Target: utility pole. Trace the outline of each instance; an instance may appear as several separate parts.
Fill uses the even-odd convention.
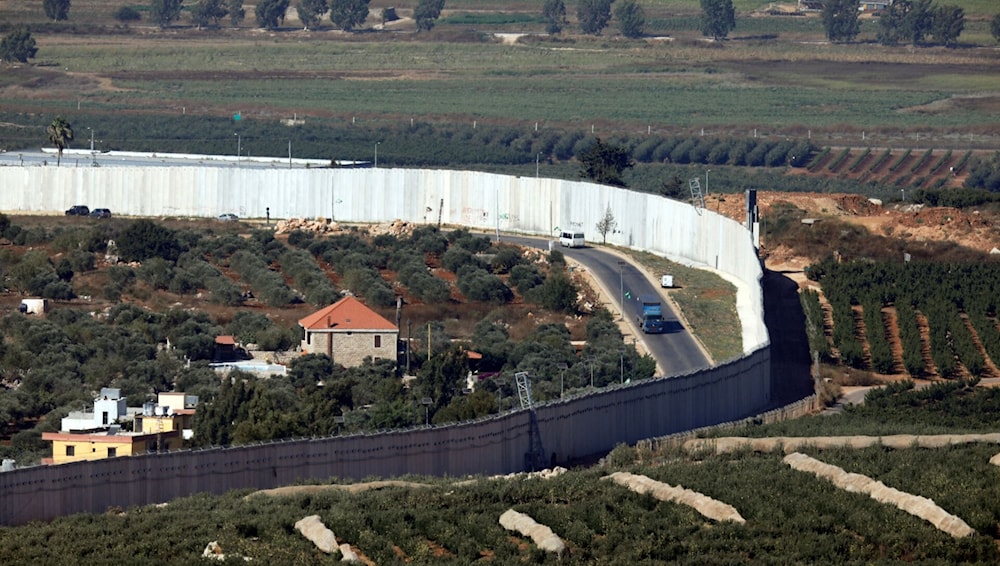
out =
[[[558,368],[560,371],[561,376],[560,385],[560,400],[564,395],[564,380],[565,372],[568,368],[568,364],[564,363],[559,363]]]
[[[618,262],[620,277],[620,309],[621,315],[623,322],[625,319],[624,295],[623,288],[623,271],[625,262],[620,260]]]

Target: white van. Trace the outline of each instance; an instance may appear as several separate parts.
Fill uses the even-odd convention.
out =
[[[560,242],[561,246],[574,248],[581,247],[585,247],[585,237],[583,232],[562,232],[560,236]]]

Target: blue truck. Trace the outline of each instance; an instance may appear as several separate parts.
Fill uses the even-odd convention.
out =
[[[647,334],[656,334],[665,332],[666,328],[662,314],[662,306],[659,298],[651,297],[640,297],[637,301],[637,321],[643,332]]]

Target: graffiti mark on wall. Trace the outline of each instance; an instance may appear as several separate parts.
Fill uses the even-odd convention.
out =
[[[489,212],[485,209],[481,208],[466,207],[461,210],[461,218],[464,224],[483,225],[487,224],[490,216]]]

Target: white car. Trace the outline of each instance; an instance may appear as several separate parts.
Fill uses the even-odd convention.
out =
[[[225,213],[218,216],[218,221],[229,222],[234,222],[239,220],[239,217],[237,215],[230,213]]]

